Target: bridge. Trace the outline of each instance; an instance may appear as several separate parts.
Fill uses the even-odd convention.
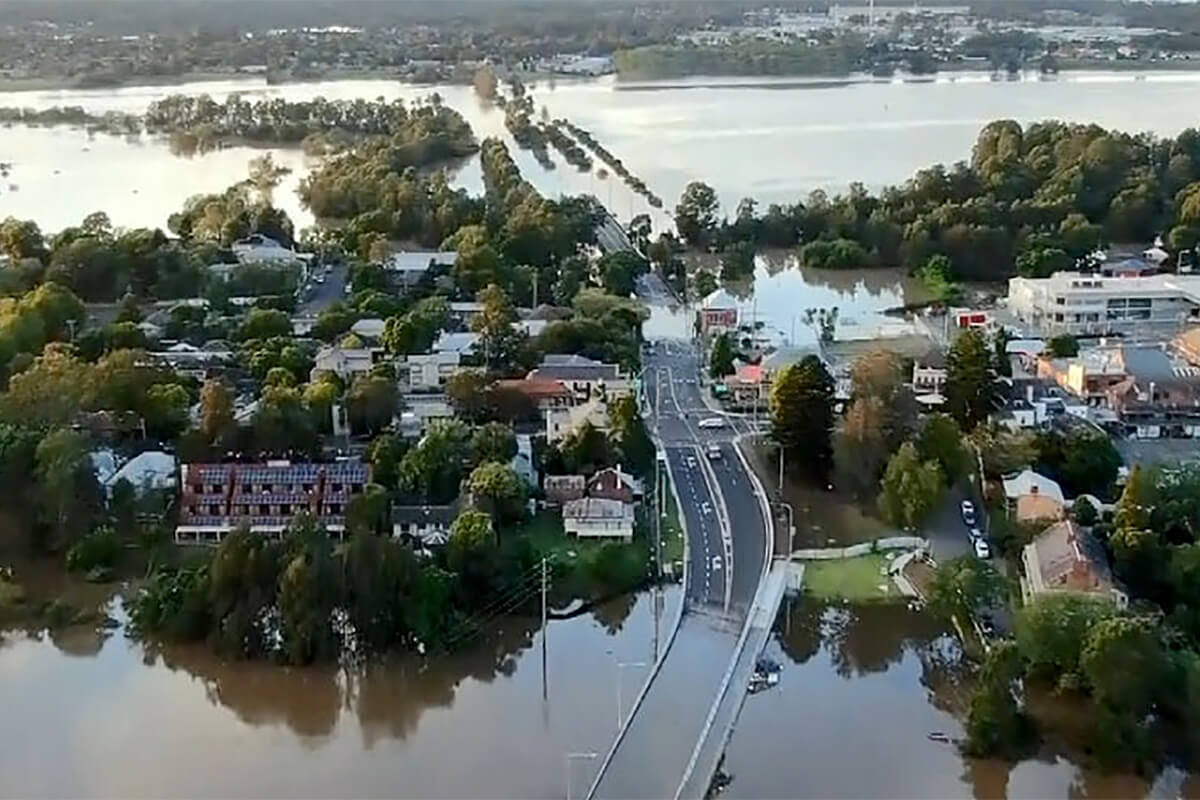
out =
[[[710,784],[743,701],[751,673],[769,633],[785,588],[783,565],[771,566],[771,518],[765,494],[737,446],[730,429],[701,429],[694,423],[708,415],[696,378],[699,372],[698,354],[690,342],[660,341],[647,358],[644,384],[652,430],[663,453],[686,536],[686,584],[681,616],[592,782],[586,797],[607,800],[630,798],[703,798]]]

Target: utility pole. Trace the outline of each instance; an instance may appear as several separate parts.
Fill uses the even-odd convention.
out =
[[[547,699],[548,691],[547,658],[548,619],[547,598],[547,561],[544,556],[541,560],[541,609],[542,631],[542,676],[543,700]]]
[[[539,272],[536,266],[533,271],[533,285],[532,304],[532,308],[535,309],[538,307],[538,288]]]
[[[784,448],[781,442],[779,448],[779,459],[778,482],[778,489],[781,496],[783,492],[784,470]]]

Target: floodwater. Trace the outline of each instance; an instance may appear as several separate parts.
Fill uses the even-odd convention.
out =
[[[615,733],[618,701],[626,714],[646,675],[616,668],[617,662],[654,662],[654,617],[650,592],[618,599],[590,613],[548,624],[545,698],[539,620],[508,618],[468,653],[426,663],[404,658],[359,669],[289,669],[259,662],[223,662],[201,647],[148,648],[127,638],[121,631],[71,630],[54,635],[0,634],[0,797],[311,797],[560,798],[566,793],[567,753],[606,753]],[[593,778],[596,759],[571,758],[572,795],[579,797]],[[674,586],[664,593],[659,634],[664,636],[680,594]]]
[[[899,604],[827,605],[808,597],[785,602],[765,654],[783,665],[780,685],[747,699],[726,754],[724,770],[734,778],[722,796],[735,800],[764,800],[768,798],[1144,798],[1152,789],[1146,781],[1130,775],[1109,775],[1083,769],[1071,753],[1050,747],[1017,764],[963,758],[954,744],[932,741],[927,735],[937,731],[955,740],[962,736],[961,716],[969,699],[970,673],[961,661],[956,640],[926,614],[914,612]],[[1181,787],[1183,796],[1200,798],[1200,785],[1191,779]]]
[[[717,189],[725,212],[732,213],[740,197],[751,196],[762,202],[795,202],[813,189],[841,190],[854,180],[873,188],[905,180],[914,170],[935,163],[966,159],[980,127],[995,118],[1013,118],[1023,122],[1054,118],[1172,136],[1194,123],[1194,100],[1200,88],[1200,72],[1122,73],[1083,72],[1044,78],[1032,74],[1019,80],[995,80],[984,74],[944,74],[935,79],[856,82],[699,80],[628,85],[610,78],[535,85],[534,100],[553,117],[566,117],[589,130],[672,208],[687,181],[705,180]],[[58,230],[101,208],[120,226],[159,225],[192,194],[219,190],[245,177],[246,162],[263,150],[239,147],[184,159],[171,154],[165,142],[87,135],[84,131],[0,128],[0,161],[14,162],[11,174],[0,181],[0,214],[36,219],[46,230]],[[558,169],[544,171],[528,152],[518,152],[503,128],[503,115],[464,86],[419,87],[388,81],[313,82],[269,87],[259,81],[230,81],[162,87],[0,93],[0,106],[45,107],[76,104],[92,111],[142,111],[149,102],[172,93],[209,93],[218,100],[235,91],[251,97],[404,98],[411,101],[435,91],[468,119],[478,136],[503,135],[527,177],[546,194],[593,192],[622,219],[651,208],[615,178],[583,174],[556,158]],[[277,191],[277,201],[302,226],[312,222],[293,193],[308,165],[300,152],[272,150],[278,161],[296,170]],[[472,159],[457,172],[456,182],[474,192],[482,188],[478,162]],[[666,221],[663,213],[653,213],[658,228]]]

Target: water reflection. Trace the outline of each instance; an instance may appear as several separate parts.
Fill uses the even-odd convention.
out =
[[[748,699],[727,752],[725,769],[735,778],[725,793],[734,798],[835,797],[920,797],[997,799],[1011,797],[1128,798],[1145,796],[1151,787],[1138,776],[1104,774],[1080,768],[1080,752],[1065,739],[1048,741],[1036,756],[1016,764],[990,760],[963,759],[954,744],[933,741],[926,735],[936,731],[958,739],[972,680],[972,667],[964,661],[957,643],[937,621],[898,604],[828,605],[805,597],[781,610],[767,653],[784,665],[780,686]],[[1195,796],[1194,780],[1182,786],[1184,796]],[[1057,713],[1079,712],[1076,706],[1061,703]],[[1080,728],[1090,724],[1086,715],[1076,717]],[[1161,796],[1176,796],[1173,788]],[[1158,779],[1169,784],[1169,774]]]
[[[146,646],[100,626],[76,626],[45,635],[11,631],[0,642],[0,772],[0,795],[8,796],[459,797],[562,797],[564,752],[606,750],[614,734],[613,659],[652,661],[655,621],[648,593],[619,599],[569,619],[553,621],[544,633],[537,619],[509,618],[489,629],[474,649],[429,661],[400,656],[350,668],[291,669],[260,662],[228,662],[217,658],[204,646]],[[660,614],[658,636],[663,637],[678,601],[678,589],[672,586]],[[574,777],[579,787],[591,779],[591,765],[577,764]],[[540,656],[543,635],[547,644],[546,685]],[[118,601],[109,610],[123,620]]]

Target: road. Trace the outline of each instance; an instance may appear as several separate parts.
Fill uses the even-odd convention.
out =
[[[706,736],[722,699],[730,670],[746,658],[738,643],[763,572],[767,529],[754,489],[733,446],[733,429],[700,427],[699,421],[713,416],[700,397],[698,352],[689,341],[664,339],[655,341],[646,354],[643,382],[649,427],[664,452],[682,513],[688,544],[688,587],[683,618],[657,673],[650,681],[623,734],[605,759],[588,796],[600,798],[672,798],[679,792],[697,753],[709,746]]]
[[[345,300],[345,292],[348,279],[348,267],[344,264],[333,264],[329,273],[325,274],[322,268],[314,267],[315,275],[324,277],[324,282],[312,284],[312,289],[305,290],[297,313],[304,315],[316,315],[336,302]]]

